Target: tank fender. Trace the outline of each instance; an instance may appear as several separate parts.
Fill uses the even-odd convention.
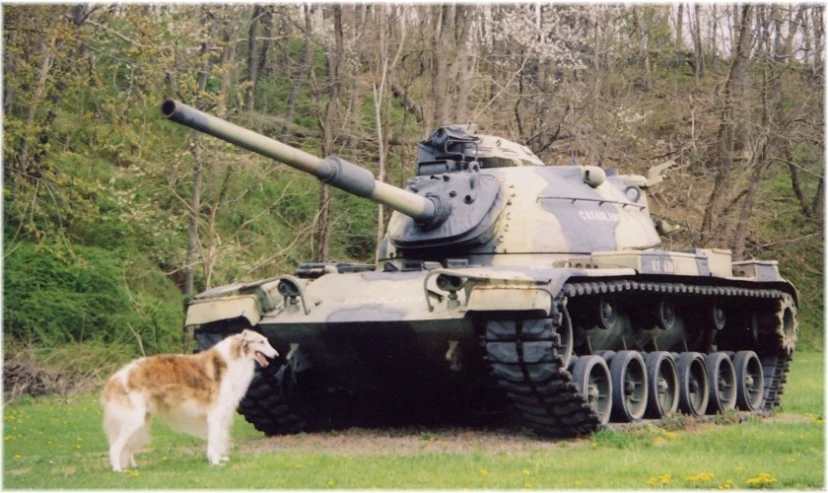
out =
[[[190,304],[187,310],[185,326],[190,326],[237,318],[244,318],[254,327],[261,319],[261,308],[256,295],[248,295],[232,296],[215,299],[198,300]]]
[[[455,291],[466,290],[467,294],[466,311],[541,311],[548,316],[551,312],[553,298],[557,296],[568,279],[572,277],[592,277],[600,272],[596,269],[508,267],[501,268],[491,266],[485,267],[458,269],[436,269],[424,278],[424,285],[429,311],[433,310],[429,295],[433,293],[429,288],[435,286],[442,291]],[[633,269],[600,269],[602,275],[627,275],[634,274]],[[436,278],[436,283],[430,284],[431,278]]]
[[[542,311],[546,316],[550,315],[552,303],[552,296],[546,288],[534,286],[480,286],[470,292],[467,311]]]
[[[281,297],[278,293],[278,286],[281,279],[288,277],[295,281],[300,282],[291,276],[284,276],[247,283],[242,282],[216,288],[209,290],[194,297],[187,307],[185,326],[200,325],[218,321],[242,318],[248,321],[252,327],[257,325],[265,312],[271,311],[281,304]]]

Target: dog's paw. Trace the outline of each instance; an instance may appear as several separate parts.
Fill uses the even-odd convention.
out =
[[[229,456],[223,456],[218,460],[222,463],[226,463],[229,462],[230,458]]]

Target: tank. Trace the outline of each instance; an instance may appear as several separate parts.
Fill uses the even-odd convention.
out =
[[[258,371],[238,411],[259,430],[268,435],[355,426],[510,423],[541,435],[574,436],[590,433],[608,423],[664,418],[677,412],[697,416],[734,411],[763,412],[779,404],[797,339],[797,291],[780,275],[776,261],[733,261],[729,250],[710,248],[662,250],[660,232],[650,216],[646,191],[659,183],[670,162],[653,167],[645,177],[593,166],[544,164],[528,148],[500,137],[481,134],[473,124],[443,125],[419,144],[415,174],[404,189],[377,181],[368,170],[334,156],[321,159],[169,99],[161,108],[169,119],[317,176],[323,182],[394,209],[375,265],[328,262],[300,264],[294,273],[213,288],[194,297],[187,307],[186,325],[192,328],[200,350],[228,335],[249,327],[266,335],[284,358]]]

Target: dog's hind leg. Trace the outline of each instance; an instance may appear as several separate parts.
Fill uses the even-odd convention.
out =
[[[143,446],[150,442],[150,428],[152,419],[150,414],[145,414],[144,425],[135,432],[128,440],[126,445],[121,453],[121,460],[120,460],[122,467],[127,467],[136,468],[137,466],[133,455]]]
[[[143,428],[145,424],[146,408],[143,402],[136,402],[133,400],[131,408],[121,407],[112,410],[115,415],[111,417],[117,420],[120,425],[114,440],[110,436],[110,461],[114,471],[121,472],[128,464],[132,451],[127,449],[125,457],[125,448],[129,446],[129,442],[136,433]],[[126,458],[126,464],[123,462]]]

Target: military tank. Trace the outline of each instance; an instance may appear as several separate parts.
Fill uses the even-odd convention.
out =
[[[166,99],[161,112],[171,120],[314,175],[327,184],[393,209],[376,265],[324,262],[301,264],[294,273],[214,288],[195,296],[187,307],[186,325],[192,327],[200,350],[248,326],[264,334],[285,358],[258,371],[238,411],[258,429],[268,435],[344,427],[404,424],[486,423],[504,416],[542,435],[573,436],[590,433],[610,421],[625,422],[663,418],[679,412],[695,416],[738,410],[760,413],[779,404],[797,339],[797,290],[780,276],[776,261],[733,261],[729,250],[706,248],[665,251],[649,211],[646,191],[660,182],[669,162],[652,168],[646,176],[621,174],[595,166],[563,165],[547,166],[526,147],[500,137],[481,134],[473,124],[442,126],[419,144],[415,175],[404,190],[376,180],[369,171],[335,156],[319,158],[177,102]]]

